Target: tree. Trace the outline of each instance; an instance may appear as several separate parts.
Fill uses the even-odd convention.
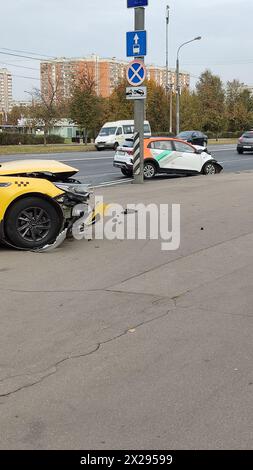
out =
[[[78,80],[73,80],[73,88],[71,98],[69,102],[69,110],[70,118],[77,124],[80,129],[84,131],[85,139],[85,144],[87,144],[88,135],[89,131],[94,131],[98,127],[102,110],[101,109],[101,100],[96,94],[95,83],[94,79],[87,73],[85,72],[79,75]]]
[[[169,132],[169,105],[165,90],[162,86],[156,84],[154,81],[150,80],[151,81],[147,81],[147,92],[146,115],[149,121],[153,132]]]
[[[43,93],[38,89],[34,89],[33,94],[35,98],[33,105],[30,109],[31,113],[31,118],[37,122],[38,126],[43,124],[44,132],[44,145],[48,144],[47,143],[47,137],[50,130],[54,125],[61,117],[61,108],[59,100],[57,100],[58,89],[60,83],[58,79],[56,80],[55,85],[51,79],[49,79],[47,93]]]
[[[200,119],[201,127],[203,131],[208,132],[214,133],[218,139],[218,134],[222,132],[225,128],[226,123],[225,118],[225,94],[223,86],[221,79],[217,76],[212,74],[210,70],[206,70],[205,72],[201,74],[200,78],[196,86],[198,100],[199,104],[199,108],[198,112]]]
[[[132,100],[126,100],[126,89],[129,85],[127,81],[123,80],[113,91],[110,97],[106,101],[107,110],[106,111],[106,116],[108,121],[126,120],[133,119],[134,113],[134,105]]]
[[[236,133],[251,126],[253,121],[253,99],[249,90],[246,89],[245,85],[237,80],[232,81],[227,83],[226,90],[226,110],[227,128],[228,132],[232,133]]]
[[[195,91],[191,91],[187,89],[183,89],[180,98],[180,127],[182,131],[184,130],[197,129],[201,129],[202,124],[199,111],[199,104],[197,95]]]

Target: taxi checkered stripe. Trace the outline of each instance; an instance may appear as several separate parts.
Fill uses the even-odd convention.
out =
[[[25,182],[21,181],[22,182],[15,181],[15,184],[19,187],[27,187],[30,183],[29,182]]]

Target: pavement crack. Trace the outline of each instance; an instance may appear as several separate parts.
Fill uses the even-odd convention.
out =
[[[52,365],[46,370],[50,372],[45,371],[44,375],[38,379],[15,388],[14,390],[9,391],[5,393],[0,393],[0,398],[9,397],[16,393],[25,389],[30,388],[36,385],[42,383],[46,379],[51,376],[57,373],[59,367],[63,364],[69,361],[86,357],[90,356],[94,354],[100,350],[102,346],[114,341],[130,333],[131,328],[135,330],[143,326],[161,319],[169,315],[171,311],[169,308],[165,312],[150,319],[143,321],[128,328],[121,333],[112,337],[107,340],[97,343],[95,347],[90,351],[85,353],[77,354],[73,355],[71,354],[63,358]],[[20,377],[28,375],[29,374],[18,374],[20,375],[11,376],[1,380],[2,383],[13,378]],[[39,374],[43,374],[43,371],[37,373]],[[161,299],[158,299],[154,302],[157,302]]]

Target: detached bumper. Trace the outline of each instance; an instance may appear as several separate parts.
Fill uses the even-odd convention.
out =
[[[129,172],[131,172],[133,169],[133,165],[132,163],[128,163],[119,161],[114,161],[113,164],[114,167],[126,170]]]

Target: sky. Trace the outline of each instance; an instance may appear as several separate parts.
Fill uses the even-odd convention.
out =
[[[134,11],[126,7],[127,0],[13,0],[9,2],[1,1],[1,22],[0,68],[6,67],[13,73],[13,99],[29,99],[32,89],[39,86],[39,61],[6,55],[1,52],[9,53],[8,49],[38,54],[37,59],[44,56],[57,57],[82,57],[94,53],[102,57],[114,57],[126,60],[125,33],[134,29]],[[253,85],[253,58],[250,53],[253,49],[253,36],[252,32],[253,0],[149,0],[149,5],[146,9],[146,29],[148,33],[148,48],[146,62],[150,64],[165,65],[166,59],[166,36],[165,17],[166,5],[170,5],[169,44],[169,66],[175,67],[177,48],[184,42],[201,35],[203,40],[194,42],[182,48],[180,54],[180,68],[189,72],[191,76],[191,87],[195,86],[197,79],[202,72],[208,68],[225,82],[229,80],[238,79],[248,85]]]

